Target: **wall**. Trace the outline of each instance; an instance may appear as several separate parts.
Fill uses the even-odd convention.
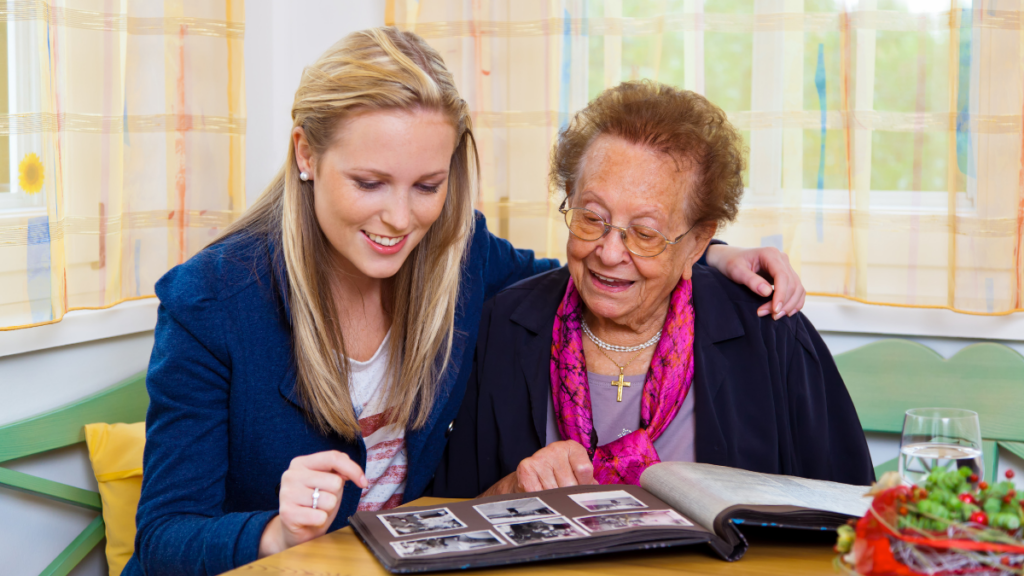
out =
[[[246,0],[246,27],[245,60],[247,114],[246,163],[246,192],[248,203],[252,203],[282,166],[286,155],[291,127],[290,108],[303,68],[317,59],[325,50],[352,31],[383,25],[385,1],[381,0],[308,0],[290,1]]]
[[[109,386],[133,374],[145,370],[152,346],[156,301],[152,300],[126,303],[106,311],[71,312],[59,324],[0,334],[0,425],[28,417],[74,401]],[[290,104],[303,67],[348,32],[384,24],[384,0],[246,0],[245,66],[247,110],[246,165],[246,196],[250,205],[284,161],[290,129]],[[6,576],[37,575],[96,515],[36,497],[0,489],[0,517],[4,520],[0,535],[0,557],[5,563],[0,571]],[[3,465],[19,471],[93,490],[97,489],[84,448],[74,447]],[[72,574],[76,576],[106,576],[107,569],[101,543]]]
[[[0,424],[16,421],[68,403],[105,388],[146,368],[153,340],[151,331],[13,355],[0,358],[0,396],[5,400],[0,406]],[[0,558],[4,559],[3,573],[11,575],[38,574],[96,515],[71,506],[55,503],[39,497],[3,490],[0,494],[0,517],[5,520],[0,541]],[[35,457],[22,459],[4,466],[12,469],[91,490],[97,489],[84,448],[72,447]],[[93,551],[74,574],[99,576],[107,570],[101,549]]]

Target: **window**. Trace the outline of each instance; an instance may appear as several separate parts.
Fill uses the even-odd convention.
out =
[[[39,135],[31,133],[34,126],[38,125],[42,118],[36,117],[14,116],[20,114],[30,114],[38,109],[34,98],[38,98],[40,78],[35,71],[40,64],[38,50],[29,45],[28,39],[32,37],[28,26],[34,23],[12,19],[0,25],[0,113],[7,116],[6,122],[0,124],[6,130],[0,130],[0,225],[11,217],[23,217],[31,215],[45,215],[46,200],[44,190],[36,188],[40,180],[53,175],[46,174]],[[28,191],[20,185],[22,167],[26,172]]]

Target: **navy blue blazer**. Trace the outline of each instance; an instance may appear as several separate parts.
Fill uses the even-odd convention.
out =
[[[757,471],[867,485],[874,479],[867,443],[851,399],[823,340],[802,313],[776,320],[756,317],[756,309],[767,300],[728,280],[716,270],[696,264],[692,275],[695,316],[695,372],[691,391],[695,396],[695,455],[697,461]],[[554,316],[570,277],[565,267],[524,280],[500,293],[483,308],[474,364],[461,409],[430,491],[435,496],[474,497],[517,468],[518,464],[545,445],[547,405],[551,391],[550,356]]]
[[[283,271],[272,254],[277,244],[238,234],[213,245],[168,272],[155,286],[161,304],[146,384],[150,395],[141,500],[138,507],[135,552],[123,575],[214,575],[255,560],[262,531],[279,507],[277,491],[281,476],[294,457],[327,450],[340,450],[365,469],[366,448],[361,439],[351,443],[334,434],[324,435],[305,418],[294,391],[296,380]],[[460,405],[469,373],[483,302],[513,282],[559,266],[556,260],[535,259],[532,251],[514,249],[508,242],[491,235],[479,213],[461,278],[452,360],[440,383],[438,396],[426,427],[406,432],[408,472],[403,498],[407,501],[421,497],[442,454],[446,432]],[[347,482],[339,512],[330,530],[344,527],[357,507],[361,489]]]

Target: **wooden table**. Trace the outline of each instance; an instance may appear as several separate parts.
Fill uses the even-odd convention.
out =
[[[832,564],[835,554],[831,548],[835,533],[819,533],[776,529],[749,534],[751,546],[742,560],[730,563],[715,557],[707,546],[688,546],[671,549],[599,555],[582,559],[572,559],[522,564],[510,567],[439,573],[466,576],[558,575],[563,576],[619,575],[624,574],[655,576],[687,574],[698,575],[768,575],[791,576],[810,575],[837,576]],[[234,576],[277,575],[327,576],[358,575],[382,576],[388,574],[349,526],[280,553],[241,567],[227,574]],[[448,499],[422,498],[408,505],[413,506],[434,505],[452,502]]]

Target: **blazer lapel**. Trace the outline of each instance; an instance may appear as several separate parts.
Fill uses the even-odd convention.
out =
[[[547,406],[551,391],[550,368],[550,355],[554,317],[558,307],[564,295],[569,279],[568,269],[564,267],[539,284],[511,315],[510,320],[524,329],[516,342],[515,354],[520,366],[521,376],[529,393],[530,409],[535,431],[542,447],[546,444],[547,414]]]
[[[713,343],[700,339],[699,329],[695,335],[694,349],[695,359],[694,381],[691,389],[695,395],[694,415],[695,419],[695,454],[697,462],[725,465],[728,453],[726,442],[715,406],[715,397],[721,385],[722,375],[717,369],[717,360],[720,356]]]
[[[477,337],[478,326],[474,326],[470,333],[456,331],[449,363],[441,378],[436,389],[436,396],[427,422],[423,427],[415,429],[407,429],[405,438],[408,462],[410,472],[421,469],[420,461],[425,444],[434,433],[438,425],[441,413],[447,405],[450,397],[455,389],[461,369],[471,369],[471,358],[466,360],[468,366],[463,367],[458,360],[466,358],[466,351],[468,347],[474,345]],[[463,388],[459,389],[455,414],[464,394],[464,380]],[[432,470],[426,474],[427,480],[434,475]],[[447,417],[440,425],[447,426]],[[479,310],[478,302],[475,309]]]
[[[297,373],[293,366],[289,366],[279,384],[279,391],[284,398],[299,408],[303,408],[303,405],[298,396],[296,388],[297,384]]]
[[[718,343],[744,336],[745,332],[734,307],[718,285],[718,279],[706,266],[698,265],[693,267],[692,279],[695,321],[694,354],[695,369],[693,387],[695,394],[695,446],[696,458],[699,462],[728,465],[728,448],[716,409],[715,399],[725,377],[721,370],[725,358],[717,348]]]
[[[550,363],[543,360],[550,357],[552,336],[550,331],[546,334],[539,334],[527,333],[517,344],[516,356],[519,360],[522,378],[529,393],[530,409],[535,431],[542,447],[546,444],[547,412],[547,404],[551,389],[550,370]]]

